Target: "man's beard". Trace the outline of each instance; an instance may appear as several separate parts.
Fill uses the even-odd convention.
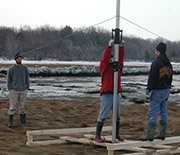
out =
[[[16,61],[16,62],[19,66],[21,63],[21,61]]]

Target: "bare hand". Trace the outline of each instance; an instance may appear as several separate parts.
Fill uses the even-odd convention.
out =
[[[114,42],[114,41],[115,40],[111,39],[108,44],[109,47],[113,47],[112,46]]]
[[[119,46],[122,47],[124,47],[125,42],[126,41],[122,40]]]

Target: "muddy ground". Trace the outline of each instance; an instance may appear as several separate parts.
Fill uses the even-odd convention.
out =
[[[49,129],[77,128],[84,127],[96,127],[96,121],[99,111],[99,98],[93,98],[89,97],[87,98],[74,98],[70,101],[64,100],[27,100],[25,107],[27,115],[27,126],[22,126],[19,121],[19,115],[17,110],[14,120],[14,125],[12,129],[7,127],[8,119],[8,115],[9,101],[6,99],[0,101],[0,155],[107,155],[107,150],[103,147],[99,147],[91,145],[87,145],[75,143],[59,144],[50,145],[44,146],[26,146],[27,137],[26,136],[26,131],[32,130]],[[145,134],[148,120],[148,105],[135,104],[130,106],[126,105],[121,105],[121,127],[120,132],[122,137],[126,139],[132,140],[136,140]],[[177,104],[172,102],[168,104],[168,109],[169,117],[167,129],[167,137],[176,136],[180,136],[180,107],[175,105]],[[111,119],[111,114],[110,112],[108,120],[106,124],[104,124],[108,126],[112,124]],[[103,132],[102,135],[111,135],[111,132]],[[121,154],[123,151],[115,151],[115,154]],[[58,137],[52,136],[47,138],[53,139]],[[47,137],[45,137],[38,137],[43,139]]]

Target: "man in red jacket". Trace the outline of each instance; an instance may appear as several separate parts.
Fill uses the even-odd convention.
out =
[[[113,102],[114,76],[114,70],[112,61],[112,57],[113,57],[111,53],[112,49],[112,45],[114,42],[115,41],[111,39],[109,42],[109,43],[105,50],[102,58],[100,63],[101,83],[102,84],[100,92],[100,100],[101,104],[99,116],[97,120],[96,135],[95,140],[98,142],[103,142],[103,140],[101,137],[101,133],[104,122],[106,122],[108,115],[110,111],[113,107]],[[121,73],[123,68],[124,56],[124,46],[125,42],[123,41],[122,41],[119,46],[119,62],[118,81],[118,85],[117,104],[117,113],[116,132],[116,139],[120,141],[123,141],[124,139],[120,137],[119,133],[120,121],[120,99],[119,92],[123,91],[122,90],[121,85]]]

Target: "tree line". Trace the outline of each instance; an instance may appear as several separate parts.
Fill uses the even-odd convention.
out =
[[[107,45],[112,36],[111,35],[111,31],[99,27],[95,28],[78,28],[74,29],[68,26],[57,28],[47,25],[33,29],[29,26],[24,26],[18,29],[11,27],[0,27],[0,57],[7,59],[13,59],[15,54],[18,52],[24,54],[25,59],[34,60],[44,60],[51,59],[63,61],[79,61],[77,60],[86,61],[98,61],[100,60]],[[160,40],[161,39],[142,39],[137,37],[129,36],[122,36],[126,43],[125,48],[125,60],[131,60],[150,61],[154,59],[154,51],[155,47]],[[167,52],[169,58],[173,61],[178,61],[180,57],[180,41],[173,42],[169,41],[167,43],[168,47]],[[33,50],[39,47],[39,49]],[[51,44],[49,43],[54,42]]]

